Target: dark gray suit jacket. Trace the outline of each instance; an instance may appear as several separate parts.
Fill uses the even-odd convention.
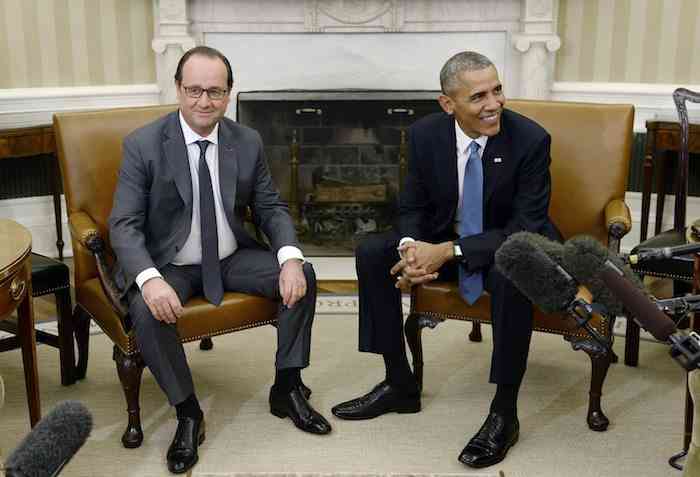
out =
[[[109,221],[111,245],[117,257],[115,279],[124,295],[134,283],[135,277],[142,271],[151,267],[160,268],[171,262],[190,234],[192,215],[192,185],[186,147],[179,119],[179,112],[175,111],[131,133],[123,141],[123,157]],[[243,228],[242,219],[246,207],[252,208],[254,221],[267,237],[274,252],[286,245],[298,246],[295,230],[287,205],[282,201],[273,183],[264,155],[262,140],[256,131],[223,117],[219,124],[219,139],[218,156],[221,194],[226,217],[240,247],[264,247]]]

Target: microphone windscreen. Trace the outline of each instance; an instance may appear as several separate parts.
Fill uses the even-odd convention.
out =
[[[86,407],[78,401],[64,401],[56,406],[51,412],[41,419],[28,435],[23,440],[7,459],[5,466],[8,471],[8,475],[19,475],[29,477],[45,477],[55,475],[85,442],[92,429],[92,416]]]
[[[597,240],[589,236],[580,235],[568,240],[564,245],[563,267],[580,283],[586,286],[592,294],[595,302],[601,304],[612,314],[617,316],[623,314],[623,304],[604,283],[600,275],[606,261],[609,260],[619,268],[630,283],[640,290],[644,290],[643,284],[636,275],[617,254],[612,253]]]
[[[657,339],[663,341],[667,341],[670,335],[677,331],[676,324],[657,307],[646,294],[633,285],[627,278],[620,274],[620,270],[613,264],[608,262],[604,266],[600,276],[605,284],[624,305],[637,322]]]
[[[510,236],[495,253],[495,262],[497,269],[515,285],[529,300],[535,304],[545,313],[553,313],[565,310],[574,299],[578,290],[578,286],[556,261],[549,257],[542,247],[542,236],[528,232],[519,232]]]

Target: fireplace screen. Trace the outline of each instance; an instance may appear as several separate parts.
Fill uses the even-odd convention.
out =
[[[304,253],[308,256],[353,256],[356,241],[366,234],[390,229],[397,215],[398,196],[406,169],[408,145],[407,128],[418,118],[440,110],[435,91],[278,91],[240,92],[237,97],[237,121],[255,129],[261,134],[273,178],[283,197],[290,205]]]

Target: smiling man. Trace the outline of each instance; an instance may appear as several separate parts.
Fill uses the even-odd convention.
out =
[[[128,302],[136,339],[144,361],[176,410],[178,427],[167,454],[168,469],[174,473],[185,473],[198,461],[198,447],[205,438],[204,416],[194,391],[192,378],[176,326],[183,305],[192,295],[202,295],[213,305],[220,305],[225,290],[265,296],[280,302],[275,379],[269,395],[270,411],[278,417],[290,417],[296,427],[313,434],[328,434],[332,427],[307,401],[311,392],[301,381],[300,370],[309,365],[311,332],[316,300],[315,272],[299,250],[295,229],[287,207],[272,183],[259,134],[224,117],[229,102],[233,78],[230,63],[219,51],[201,45],[186,52],[178,64],[175,76],[179,110],[133,132],[124,141],[122,162],[110,220],[110,241],[118,260],[115,278]],[[255,241],[245,230],[238,212],[248,208],[271,244],[269,248]]]
[[[444,113],[429,115],[411,126],[408,173],[402,192],[397,231],[370,237],[359,245],[356,251],[360,309],[359,338],[360,351],[382,354],[386,370],[386,379],[364,396],[336,405],[331,412],[339,418],[352,420],[373,418],[389,412],[414,413],[421,410],[420,390],[408,364],[404,342],[400,288],[437,279],[458,281],[462,298],[472,305],[486,289],[490,294],[493,331],[493,346],[490,381],[497,384],[496,393],[481,429],[471,438],[459,456],[461,463],[478,468],[501,462],[518,439],[517,395],[525,370],[532,328],[532,304],[494,267],[494,253],[510,234],[523,230],[540,233],[554,240],[561,240],[561,236],[547,216],[550,197],[550,135],[533,121],[505,108],[505,98],[496,68],[487,57],[467,50],[450,58],[440,72],[441,94],[438,99]]]

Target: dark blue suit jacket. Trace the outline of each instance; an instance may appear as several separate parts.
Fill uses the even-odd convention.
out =
[[[491,266],[496,251],[509,235],[519,231],[537,232],[554,240],[561,240],[561,235],[548,217],[551,190],[550,165],[550,134],[535,122],[515,112],[504,109],[501,119],[501,128],[498,134],[489,138],[482,156],[484,176],[483,233],[458,239],[463,253],[462,260],[470,271]],[[400,212],[398,227],[401,235],[433,243],[456,239],[454,224],[458,206],[458,176],[455,125],[454,117],[445,113],[436,113],[425,117],[413,124],[410,130],[410,145],[407,178],[401,193]]]

